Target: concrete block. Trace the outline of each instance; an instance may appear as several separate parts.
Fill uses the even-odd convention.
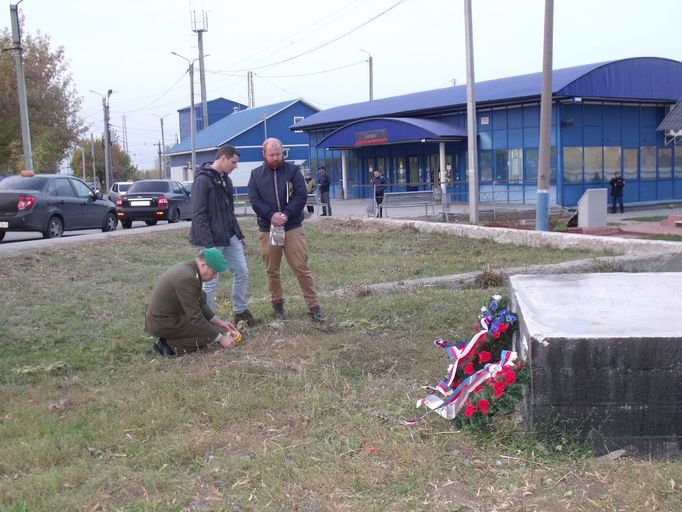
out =
[[[519,327],[515,341],[516,349],[529,367],[529,387],[523,407],[525,427],[534,430],[547,421],[559,421],[575,426],[577,435],[590,440],[596,454],[624,448],[629,455],[662,457],[682,455],[682,331],[674,314],[682,283],[682,273],[607,273],[601,274],[519,275],[510,277],[510,298],[512,309],[519,315]]]

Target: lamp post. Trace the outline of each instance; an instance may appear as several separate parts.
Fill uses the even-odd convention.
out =
[[[24,157],[24,168],[27,170],[33,170],[33,161],[27,99],[22,52],[21,37],[21,28],[19,20],[19,12],[18,5],[24,0],[20,0],[15,4],[10,4],[10,10],[12,29],[13,46],[11,49],[15,51],[15,64],[17,83],[17,88],[19,101],[20,119]]]
[[[109,89],[106,96],[93,90],[89,91],[93,93],[101,96],[104,114],[104,133],[105,145],[104,149],[105,165],[105,181],[106,193],[108,193],[110,186],[110,180],[112,164],[111,153],[111,146],[109,126],[109,99],[114,90]]]
[[[175,52],[170,52],[174,55],[188,62],[188,68],[190,79],[190,104],[190,120],[191,126],[190,133],[191,155],[192,177],[193,177],[196,170],[196,116],[194,100],[194,63],[199,59],[197,58],[191,60]]]
[[[368,51],[361,49],[359,50],[367,54],[368,56],[369,74],[369,100],[372,101],[373,99],[373,60],[372,56]]]

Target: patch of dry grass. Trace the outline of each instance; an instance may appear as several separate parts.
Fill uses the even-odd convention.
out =
[[[150,351],[151,339],[142,332],[142,306],[157,276],[171,263],[194,255],[181,232],[151,233],[147,236],[116,240],[116,244],[89,244],[5,261],[0,288],[7,304],[3,316],[0,392],[0,509],[11,511],[184,511],[291,510],[314,511],[369,510],[479,511],[500,510],[643,510],[670,511],[682,509],[678,484],[682,479],[682,464],[676,461],[593,460],[576,451],[558,455],[518,432],[511,422],[499,421],[492,432],[458,431],[439,416],[429,415],[413,426],[403,422],[418,415],[413,405],[423,392],[418,386],[441,379],[447,361],[431,342],[438,335],[454,340],[470,337],[480,307],[492,293],[506,292],[493,277],[480,283],[493,288],[464,290],[414,289],[405,294],[328,299],[323,305],[331,321],[323,329],[311,324],[290,275],[287,282],[289,321],[272,323],[260,265],[251,249],[253,312],[269,321],[245,333],[245,343],[236,349],[165,360],[155,359]],[[306,227],[314,273],[320,290],[395,279],[409,269],[423,276],[446,257],[449,274],[455,265],[468,271],[522,264],[539,250],[476,244],[476,250],[465,241],[415,238],[415,233],[396,230],[358,232],[357,226],[329,222]],[[541,251],[548,261],[571,257],[564,252]],[[422,252],[422,245],[444,247]],[[220,297],[227,298],[225,282]]]

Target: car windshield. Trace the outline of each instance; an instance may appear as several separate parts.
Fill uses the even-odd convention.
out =
[[[137,193],[160,192],[168,192],[170,189],[170,182],[166,181],[139,181],[131,185],[127,193]]]
[[[29,177],[17,176],[10,176],[0,181],[0,190],[42,190],[49,179],[48,177],[34,176]]]

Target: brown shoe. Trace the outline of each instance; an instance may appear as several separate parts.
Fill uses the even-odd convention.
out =
[[[252,327],[258,324],[260,321],[256,320],[248,309],[247,309],[240,313],[235,313],[234,318],[234,325],[237,326],[240,321],[243,321],[248,327]]]

